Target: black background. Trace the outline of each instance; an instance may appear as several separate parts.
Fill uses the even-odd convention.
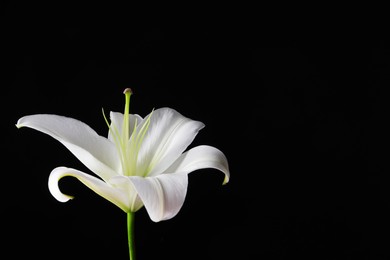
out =
[[[18,257],[46,257],[58,259],[127,259],[126,215],[117,207],[100,197],[73,178],[64,178],[59,184],[64,193],[75,195],[75,199],[67,203],[57,202],[48,192],[47,179],[51,170],[58,166],[67,166],[89,172],[67,149],[50,137],[30,129],[16,129],[15,122],[26,114],[51,113],[73,117],[85,122],[103,136],[108,132],[101,111],[122,111],[124,104],[123,88],[132,87],[131,112],[145,116],[154,108],[168,106],[193,119],[204,122],[206,126],[191,145],[208,144],[221,149],[228,157],[231,173],[231,182],[222,187],[223,174],[213,169],[200,170],[190,174],[187,198],[179,214],[171,220],[157,223],[152,222],[143,208],[136,215],[136,246],[138,259],[293,259],[389,259],[390,201],[387,147],[390,70],[390,42],[381,34],[363,34],[361,26],[341,25],[328,28],[327,23],[314,25],[307,21],[297,25],[290,20],[266,19],[242,21],[246,14],[227,13],[220,9],[184,9],[180,12],[143,9],[130,5],[98,4],[89,5],[20,3],[12,2],[2,9],[2,90],[1,96],[3,157],[2,186],[2,252]]]

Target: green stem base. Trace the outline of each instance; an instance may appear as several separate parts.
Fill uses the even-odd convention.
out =
[[[135,214],[134,212],[131,212],[127,213],[127,222],[128,240],[129,254],[130,260],[135,260],[135,251],[134,232],[134,222]]]

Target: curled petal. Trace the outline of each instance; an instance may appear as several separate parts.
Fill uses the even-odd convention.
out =
[[[214,147],[205,145],[201,145],[193,148],[186,152],[181,155],[165,172],[178,172],[187,174],[198,169],[211,168],[217,169],[223,172],[225,176],[223,184],[225,184],[229,181],[230,175],[229,169],[228,162],[226,157],[221,151]]]
[[[58,183],[60,179],[66,176],[71,176],[77,178],[81,182],[92,190],[96,193],[114,204],[123,210],[123,211],[128,212],[131,210],[130,205],[130,198],[128,195],[128,190],[116,188],[111,185],[106,183],[100,179],[80,171],[71,168],[63,167],[56,167],[51,173],[49,177],[48,186],[51,193],[57,200],[61,202],[65,202],[74,197],[61,192],[59,188]]]
[[[98,135],[94,130],[84,123],[78,120],[71,118],[62,116],[46,114],[38,114],[23,117],[18,120],[17,127],[29,127],[49,135],[59,141],[66,147],[84,164],[93,172],[103,179],[106,180],[116,175],[120,168],[120,160],[114,144],[106,138]]]
[[[164,174],[154,177],[148,177],[144,178],[137,176],[129,177],[144,205],[152,221],[156,222],[169,219],[175,216],[181,208],[184,202],[187,190],[188,182],[188,176],[185,174]]]

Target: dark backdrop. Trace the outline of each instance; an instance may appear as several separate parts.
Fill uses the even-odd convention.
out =
[[[389,259],[390,201],[387,148],[390,70],[390,46],[386,39],[372,35],[362,35],[360,30],[344,27],[330,28],[305,22],[305,27],[286,21],[264,20],[244,22],[235,15],[217,16],[215,12],[196,12],[188,17],[186,11],[174,18],[169,13],[143,9],[142,13],[135,7],[110,4],[76,5],[10,3],[2,11],[2,89],[1,95],[3,164],[2,179],[2,249],[14,258],[21,256],[63,259],[127,259],[126,216],[120,209],[95,194],[75,179],[65,178],[59,183],[62,191],[75,195],[75,199],[67,203],[57,202],[48,192],[47,181],[50,171],[60,165],[88,171],[66,148],[49,136],[27,128],[18,130],[14,125],[19,118],[27,114],[51,113],[73,117],[86,122],[101,135],[106,135],[107,129],[101,111],[122,111],[124,104],[123,88],[132,87],[131,112],[146,116],[152,109],[166,106],[174,108],[186,116],[204,122],[206,126],[191,145],[208,144],[221,149],[230,161],[231,182],[222,187],[223,174],[211,168],[190,173],[187,198],[179,214],[170,220],[154,224],[142,208],[136,215],[136,243],[138,259],[306,259]],[[368,44],[361,39],[371,39]]]

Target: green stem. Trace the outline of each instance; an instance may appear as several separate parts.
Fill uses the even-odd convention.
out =
[[[134,222],[135,214],[134,212],[131,212],[127,213],[127,222],[128,240],[129,254],[130,260],[135,260],[135,252],[134,233]]]

